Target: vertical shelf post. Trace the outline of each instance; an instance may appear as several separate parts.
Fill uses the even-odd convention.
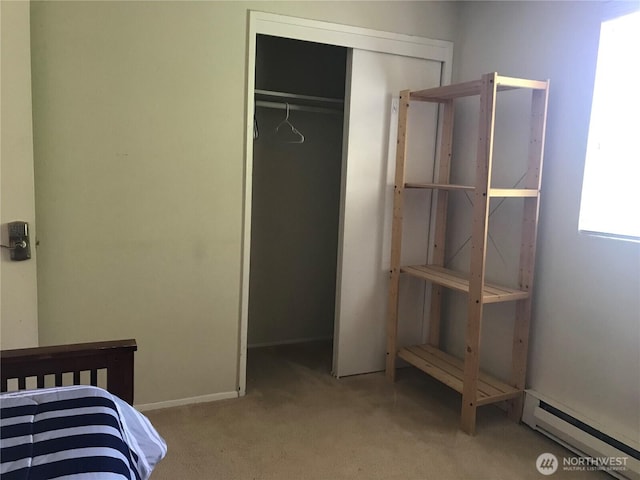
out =
[[[398,301],[400,272],[404,195],[405,162],[407,147],[407,130],[408,110],[410,103],[410,90],[403,90],[400,95],[399,104],[396,161],[396,170],[394,184],[394,193],[390,269],[390,282],[388,306],[386,365],[386,376],[390,381],[395,381],[395,367],[397,352]]]
[[[529,298],[517,302],[512,351],[512,365],[511,382],[514,387],[523,391],[525,387],[532,298],[538,218],[539,212],[539,196],[524,199],[522,223],[519,275],[519,289],[530,292]],[[546,119],[548,100],[548,89],[546,90],[534,90],[532,94],[531,125],[527,171],[525,178],[525,188],[539,190],[541,186],[541,174],[543,163],[543,151],[546,128]],[[522,394],[508,402],[508,412],[511,419],[519,421],[522,415],[524,399]]]
[[[486,245],[488,230],[489,204],[489,193],[491,177],[493,146],[493,137],[495,122],[496,73],[483,75],[480,94],[480,116],[475,185],[473,200],[473,216],[470,267],[470,278],[468,304],[468,316],[466,332],[464,373],[465,379],[461,412],[461,429],[468,434],[475,434],[477,402],[477,391],[479,371],[479,356],[483,307],[483,294],[485,275]]]

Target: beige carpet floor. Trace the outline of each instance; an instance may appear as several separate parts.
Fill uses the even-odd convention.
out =
[[[379,373],[336,379],[330,375],[331,355],[330,345],[322,343],[251,349],[248,357],[247,396],[238,399],[145,412],[168,443],[168,455],[156,468],[151,480],[206,479],[235,480],[318,480],[351,479],[446,480],[583,479],[612,479],[603,472],[573,472],[560,470],[547,478],[536,471],[535,462],[540,453],[551,452],[559,458],[574,457],[572,453],[527,427],[509,421],[504,412],[494,406],[479,408],[476,437],[467,436],[458,429],[461,396],[413,368],[401,369],[395,384],[390,383]]]

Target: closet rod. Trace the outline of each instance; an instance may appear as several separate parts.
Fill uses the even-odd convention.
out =
[[[334,108],[320,107],[313,106],[299,105],[289,103],[289,110],[294,111],[292,110],[311,112],[318,113],[335,114],[340,115],[343,113],[342,110]],[[285,110],[287,103],[281,102],[276,102],[257,100],[255,102],[256,107],[261,107],[279,109]]]
[[[257,98],[268,100],[264,97],[276,97],[279,99],[288,99],[293,101],[289,103],[303,103],[308,102],[330,104],[343,105],[344,103],[343,99],[337,98],[323,97],[306,95],[277,91],[255,89],[254,91]]]

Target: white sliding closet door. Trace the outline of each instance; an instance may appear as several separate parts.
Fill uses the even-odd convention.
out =
[[[342,222],[341,226],[334,345],[334,373],[337,377],[384,370],[386,350],[386,327],[392,209],[395,166],[398,94],[403,89],[422,89],[440,85],[442,62],[353,48],[349,57],[345,113],[347,120],[343,169]],[[429,103],[412,103],[410,115],[419,115],[420,122],[409,122],[409,126],[420,126],[409,130],[409,151],[406,176],[413,181],[430,181],[433,177],[437,124],[437,106]],[[419,205],[414,211],[405,209],[404,241],[402,251],[404,263],[425,263],[427,258],[427,243],[431,195],[429,191],[409,191],[404,194],[414,196],[406,205]],[[402,277],[399,340],[404,343],[416,343],[427,334],[423,330],[427,289],[422,281]]]

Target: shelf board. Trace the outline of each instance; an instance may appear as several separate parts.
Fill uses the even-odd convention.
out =
[[[457,98],[468,96],[479,95],[482,83],[481,79],[457,84],[410,92],[410,100],[429,101],[433,101],[437,102],[450,100]]]
[[[455,190],[472,191],[476,189],[472,186],[451,184],[421,183],[405,183],[405,188],[424,189],[432,189],[451,190]]]
[[[498,75],[497,80],[498,91],[502,91],[507,90],[521,88],[536,90],[546,90],[549,85],[549,81],[541,81],[510,77]]]
[[[473,81],[465,82],[452,85],[438,87],[410,92],[410,100],[437,102],[447,102],[453,99],[480,94],[482,87],[482,80],[475,80]],[[497,91],[503,91],[522,88],[536,90],[547,90],[549,82],[496,75]]]
[[[434,265],[415,265],[401,267],[401,272],[441,285],[448,288],[466,293],[469,293],[469,280],[466,274]],[[492,284],[485,282],[483,293],[483,304],[495,303],[527,299],[529,296],[529,292],[508,287]]]
[[[462,394],[464,386],[464,362],[457,358],[429,345],[417,345],[401,348],[398,353],[399,357],[458,392]],[[478,379],[476,402],[478,406],[499,402],[519,396],[523,392],[485,373],[480,371]]]
[[[489,197],[516,197],[520,198],[525,197],[539,197],[539,190],[533,189],[526,189],[504,188],[490,188],[489,193]]]
[[[539,195],[539,191],[535,189],[498,188],[491,188],[489,191],[489,197],[536,197]],[[404,185],[405,188],[418,189],[434,189],[445,190],[474,191],[475,187],[466,185],[448,184],[424,183],[409,182]]]

